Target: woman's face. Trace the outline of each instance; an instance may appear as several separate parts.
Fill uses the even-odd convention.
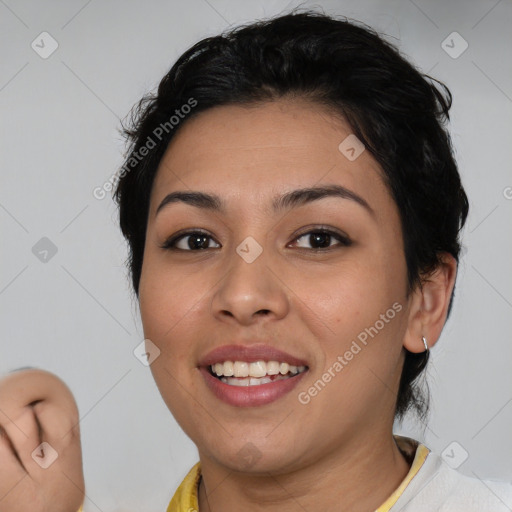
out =
[[[398,209],[381,177],[383,171],[369,153],[356,145],[349,125],[318,105],[296,100],[284,100],[253,106],[226,106],[210,109],[187,121],[172,141],[162,161],[152,189],[140,289],[140,307],[145,336],[161,351],[150,367],[165,402],[182,428],[196,444],[201,456],[232,470],[288,472],[353,445],[354,440],[391,433],[396,395],[404,357],[402,343],[408,320],[406,268]],[[179,191],[217,196],[220,206],[208,201],[170,200],[156,212],[167,195]],[[340,195],[289,194],[304,188],[339,187]],[[210,374],[209,363],[215,363],[225,382]],[[249,370],[257,381],[232,377],[232,371],[242,375]],[[277,362],[299,367],[294,375]],[[163,247],[179,231],[181,237]],[[283,379],[267,375],[283,371]]]

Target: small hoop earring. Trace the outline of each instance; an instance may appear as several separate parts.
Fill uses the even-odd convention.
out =
[[[429,349],[426,338],[423,336],[422,335],[422,339],[425,349],[425,351],[428,351]]]

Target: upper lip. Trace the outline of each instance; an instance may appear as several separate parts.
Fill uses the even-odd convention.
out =
[[[300,358],[287,353],[272,346],[263,344],[240,345],[232,344],[218,347],[209,352],[200,360],[199,365],[206,367],[217,363],[221,363],[227,361],[241,361],[245,362],[270,361],[284,362],[296,366],[307,366],[307,362]]]

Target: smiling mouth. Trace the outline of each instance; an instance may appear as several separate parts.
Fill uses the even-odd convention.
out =
[[[254,362],[234,361],[226,361],[213,364],[208,366],[209,373],[225,384],[232,386],[244,387],[257,386],[281,380],[287,380],[303,373],[308,370],[308,366],[297,366],[291,365],[285,362],[260,360]]]

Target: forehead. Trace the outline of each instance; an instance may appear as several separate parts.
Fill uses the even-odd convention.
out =
[[[152,190],[151,209],[153,214],[164,196],[174,190],[198,190],[213,193],[222,197],[227,205],[257,203],[267,211],[272,197],[290,190],[322,184],[339,184],[359,195],[380,209],[392,200],[382,179],[382,171],[369,152],[364,150],[354,159],[355,151],[360,151],[349,124],[340,116],[335,116],[323,106],[311,102],[296,100],[280,100],[256,105],[231,105],[212,108],[186,121],[172,140],[160,164]]]

